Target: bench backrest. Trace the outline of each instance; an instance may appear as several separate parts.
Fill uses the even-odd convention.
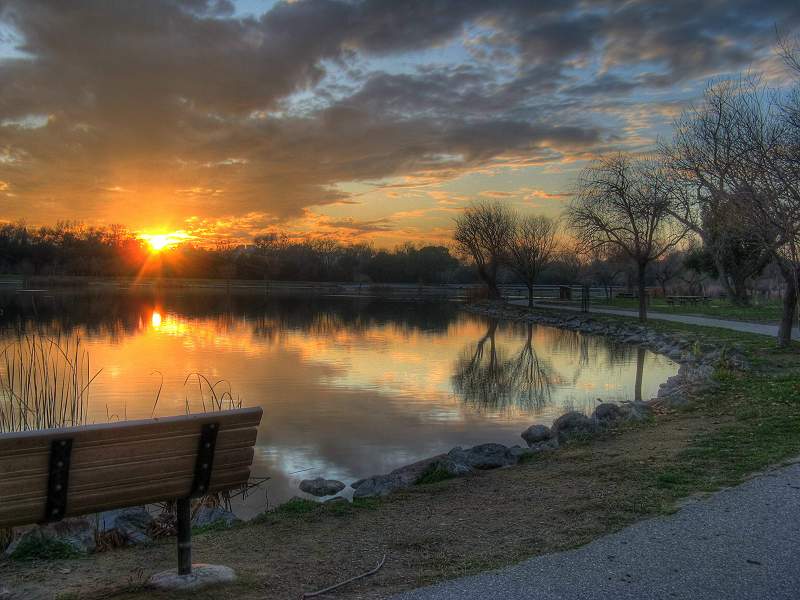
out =
[[[231,489],[243,485],[248,481],[262,408],[249,408],[174,417],[5,434],[0,435],[0,528],[57,520],[66,517],[199,495]]]

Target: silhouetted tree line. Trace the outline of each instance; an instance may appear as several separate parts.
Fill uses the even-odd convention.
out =
[[[294,240],[279,234],[258,237],[252,244],[217,243],[213,248],[185,243],[156,254],[150,253],[145,242],[120,226],[94,227],[63,223],[55,226],[34,228],[21,224],[0,225],[0,274],[51,276],[119,276],[156,275],[164,277],[260,279],[287,281],[322,281],[429,284],[473,281],[475,277],[446,247],[403,245],[391,250],[379,250],[368,244],[345,244],[329,239]]]

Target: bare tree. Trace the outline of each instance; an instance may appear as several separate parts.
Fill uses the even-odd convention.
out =
[[[750,184],[757,175],[752,158],[751,132],[744,124],[742,115],[754,108],[753,100],[758,94],[759,84],[757,78],[742,77],[736,80],[720,81],[708,86],[700,104],[685,111],[675,123],[672,144],[662,144],[661,150],[671,171],[675,204],[673,215],[700,237],[713,259],[722,285],[733,303],[743,305],[748,304],[747,282],[759,274],[772,259],[773,253],[779,244],[775,238],[767,239],[753,231],[746,219],[751,208],[750,204],[755,198]],[[765,127],[765,121],[755,120],[751,125]]]
[[[594,251],[591,256],[587,271],[588,279],[597,285],[601,286],[604,290],[606,299],[611,300],[613,296],[613,288],[618,282],[621,276],[629,267],[627,264],[627,257],[620,252],[618,248],[599,248]]]
[[[513,234],[508,243],[508,254],[509,266],[512,270],[526,286],[528,291],[528,306],[533,308],[533,287],[539,274],[554,258],[557,248],[557,238],[558,226],[556,221],[547,217],[539,215],[526,215],[515,220]]]
[[[684,261],[685,257],[683,253],[678,251],[672,251],[663,256],[653,264],[653,277],[659,285],[664,296],[667,296],[667,285],[680,276],[684,269]]]
[[[751,177],[749,190],[754,199],[747,214],[747,224],[764,238],[764,245],[769,245],[776,264],[784,280],[783,311],[778,334],[778,345],[784,347],[790,345],[793,326],[796,320],[800,279],[800,38],[790,42],[783,38],[779,43],[779,51],[786,65],[796,78],[794,89],[788,95],[772,90],[749,94],[740,104],[739,119],[749,141],[748,159],[756,176]]]
[[[482,202],[471,205],[455,219],[454,239],[458,252],[473,262],[482,281],[486,284],[490,298],[498,300],[501,296],[497,283],[498,270],[506,262],[508,243],[514,232],[514,215],[507,206],[499,203]]]
[[[584,248],[591,251],[616,247],[625,254],[636,267],[639,299],[639,319],[645,322],[647,317],[646,278],[648,266],[676,246],[687,234],[688,226],[671,217],[674,207],[669,183],[662,168],[656,161],[633,158],[620,154],[597,161],[583,172],[579,180],[577,193],[567,212],[570,225]]]

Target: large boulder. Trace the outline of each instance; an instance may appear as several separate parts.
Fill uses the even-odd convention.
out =
[[[549,428],[540,424],[534,424],[527,428],[521,435],[523,439],[527,444],[530,447],[549,440],[553,438],[553,434]]]
[[[143,507],[132,507],[99,513],[96,518],[97,532],[99,538],[105,540],[110,546],[131,545],[148,543],[152,540],[150,533],[155,518]]]
[[[582,413],[575,411],[571,411],[562,415],[555,420],[551,428],[554,435],[562,441],[572,436],[590,435],[596,431],[597,427],[594,421]]]
[[[531,445],[528,449],[530,453],[533,453],[558,449],[560,445],[558,437],[554,437]]]
[[[492,469],[512,465],[518,463],[518,457],[505,446],[501,444],[493,443],[489,443],[479,445],[466,449],[459,447],[453,448],[447,455],[449,459],[456,463],[467,466],[473,469]]]
[[[626,415],[626,411],[618,404],[606,402],[598,405],[593,412],[592,419],[597,423],[604,426],[609,426],[617,423],[623,420]]]
[[[353,498],[378,497],[385,496],[393,492],[410,486],[414,482],[408,482],[402,477],[398,475],[387,474],[383,475],[377,475],[356,481],[350,485],[354,490]]]
[[[200,527],[219,526],[229,527],[242,521],[233,513],[220,507],[202,506],[193,514],[192,523],[194,527]]]
[[[648,420],[653,417],[653,408],[649,403],[640,401],[634,401],[632,402],[628,402],[622,405],[623,410],[626,412],[625,418],[630,421],[643,421]]]
[[[473,472],[474,469],[470,466],[457,461],[448,456],[443,458],[442,458],[435,463],[434,467],[452,477],[459,477],[467,475]]]
[[[351,486],[354,490],[353,498],[384,496],[401,489],[407,488],[416,484],[422,476],[432,469],[439,469],[454,477],[466,475],[472,471],[472,467],[456,460],[447,455],[439,455],[421,460],[411,464],[400,467],[387,474],[373,476],[353,482]]]
[[[345,484],[337,480],[330,480],[320,477],[313,479],[308,479],[301,481],[299,487],[301,491],[319,497],[335,495],[345,488]]]

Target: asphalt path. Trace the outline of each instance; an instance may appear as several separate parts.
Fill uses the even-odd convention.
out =
[[[769,324],[730,320],[699,316],[665,313],[654,311],[648,311],[648,319],[676,322],[700,326],[715,327],[742,332],[777,337],[778,326]],[[630,317],[638,317],[638,312],[631,310],[597,307],[591,306],[589,313],[605,314]],[[560,310],[581,311],[580,307],[574,305],[558,304],[540,302],[536,304],[544,308],[555,308]],[[510,304],[527,306],[527,300],[511,300]],[[794,328],[792,335],[793,339],[800,339],[800,329]]]
[[[797,600],[800,596],[800,464],[795,464],[760,475],[737,487],[722,491],[708,498],[690,501],[673,515],[645,520],[575,550],[536,557],[512,567],[416,590],[396,596],[394,600],[625,600],[659,599],[670,600],[720,599],[757,600]]]

